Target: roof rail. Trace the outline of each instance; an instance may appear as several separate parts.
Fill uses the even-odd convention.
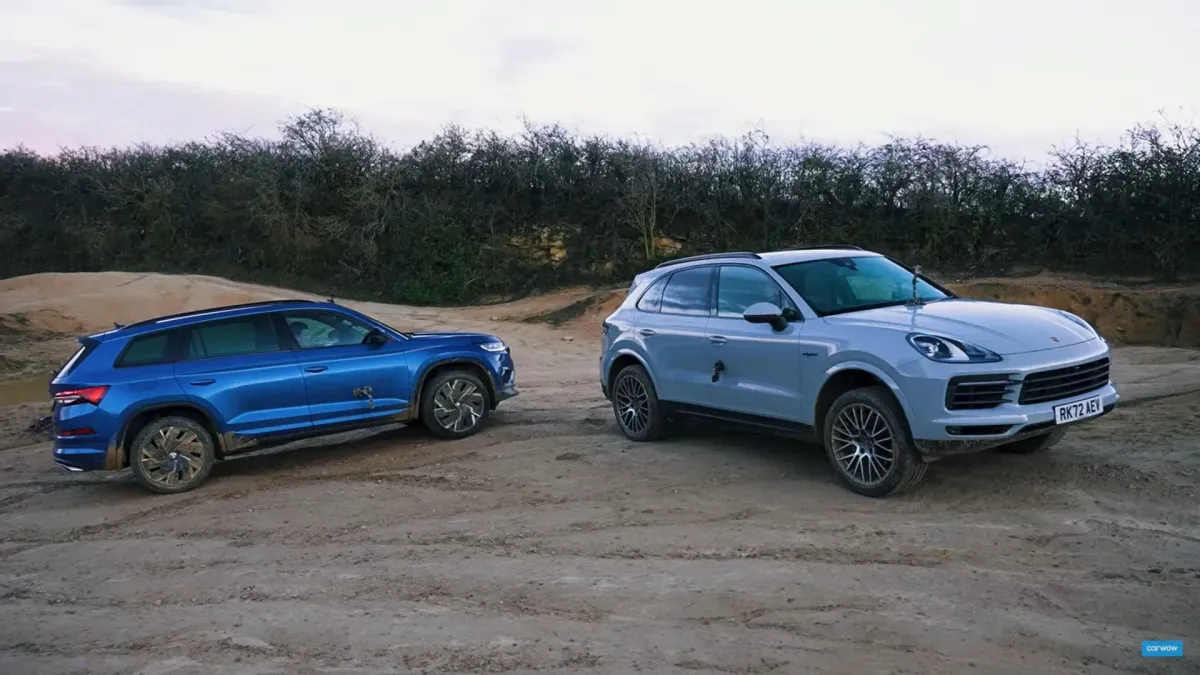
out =
[[[758,259],[762,258],[758,254],[750,252],[725,252],[697,255],[674,259],[656,265],[655,269],[666,267],[689,262],[714,259]]]
[[[163,316],[156,317],[122,326],[119,328],[127,328],[143,326],[171,320],[181,319],[210,313],[264,306],[303,303],[309,303],[313,301],[300,299],[285,299],[283,300],[271,300],[215,307]]]
[[[842,244],[825,244],[823,245],[812,245],[802,246],[791,249],[792,250],[817,250],[821,249],[838,250],[866,250],[858,246]]]

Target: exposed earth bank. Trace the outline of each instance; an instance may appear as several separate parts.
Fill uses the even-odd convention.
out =
[[[1143,660],[1138,647],[1145,638],[1196,641],[1200,620],[1200,351],[1146,344],[1197,345],[1197,290],[1090,286],[1075,280],[1035,277],[955,286],[963,294],[1045,303],[1076,312],[1128,345],[1116,350],[1114,377],[1124,397],[1115,413],[1075,430],[1044,456],[977,455],[937,463],[920,490],[888,501],[861,498],[835,485],[820,450],[784,440],[698,427],[660,444],[633,444],[620,437],[596,381],[597,325],[623,292],[575,289],[501,305],[454,309],[347,303],[402,329],[468,329],[496,333],[512,344],[521,396],[500,407],[489,430],[460,442],[440,442],[408,427],[337,438],[223,462],[201,489],[175,496],[149,496],[122,474],[63,475],[50,461],[48,444],[20,429],[45,409],[44,401],[0,406],[0,672],[177,675],[207,673],[601,672],[608,673],[1200,673],[1198,658]],[[70,354],[75,335],[168,312],[304,294],[206,277],[108,273],[34,276],[0,281],[0,405],[44,396],[44,372]]]

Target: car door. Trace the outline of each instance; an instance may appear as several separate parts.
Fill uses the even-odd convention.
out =
[[[656,384],[660,400],[708,406],[713,362],[707,341],[706,328],[710,313],[713,266],[700,266],[676,271],[650,288],[638,305],[639,312],[635,321],[635,330],[643,344]]]
[[[724,367],[717,382],[711,388],[712,407],[723,410],[795,422],[803,418],[801,334],[804,328],[803,321],[791,321],[782,331],[776,331],[769,324],[750,324],[741,315],[747,307],[758,302],[769,302],[782,308],[797,310],[781,287],[763,271],[753,266],[728,264],[719,266],[716,276],[716,314],[707,322],[707,334],[713,361],[720,361]]]
[[[351,314],[333,309],[300,309],[279,312],[281,328],[287,330],[295,345],[313,424],[319,429],[324,427],[364,425],[394,417],[407,410],[410,404],[410,373],[403,343],[389,337],[385,344],[368,344],[363,340],[376,327]]]
[[[219,416],[228,430],[239,436],[253,437],[303,432],[311,428],[309,409],[303,386],[303,376],[293,352],[287,348],[269,314],[256,314],[206,322],[184,327],[180,331],[184,347],[182,357],[174,366],[174,376],[189,400]]]

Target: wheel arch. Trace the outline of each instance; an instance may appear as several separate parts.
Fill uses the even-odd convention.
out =
[[[904,415],[906,421],[911,428],[912,418],[912,411],[902,391],[891,376],[875,365],[859,361],[840,363],[826,371],[825,378],[814,402],[813,417],[814,429],[818,437],[823,439],[825,418],[831,405],[842,394],[853,389],[875,386],[883,386],[888,390]]]
[[[153,420],[172,415],[187,417],[204,427],[213,440],[215,454],[219,457],[223,457],[227,449],[226,439],[210,413],[197,404],[184,401],[174,401],[151,404],[137,409],[127,418],[109,449],[109,455],[106,461],[110,469],[119,470],[129,466],[129,452],[133,441],[141,430]]]
[[[496,386],[490,369],[478,359],[466,356],[456,356],[433,361],[421,371],[416,380],[411,399],[411,419],[419,419],[421,400],[423,396],[425,384],[437,374],[448,370],[463,369],[467,370],[478,376],[487,388],[489,396],[489,408],[494,410],[498,404]]]
[[[616,375],[624,368],[630,365],[639,365],[644,369],[657,391],[658,385],[654,373],[648,366],[644,357],[640,354],[630,349],[621,349],[610,362],[604,378],[605,389],[611,393]]]

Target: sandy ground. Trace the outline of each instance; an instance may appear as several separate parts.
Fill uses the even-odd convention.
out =
[[[1200,351],[1145,347],[1119,348],[1114,377],[1126,398],[1114,414],[1076,430],[1046,456],[982,455],[938,463],[916,493],[883,501],[858,497],[836,485],[819,450],[789,441],[698,427],[661,444],[632,444],[620,437],[596,381],[596,307],[559,327],[511,320],[571,305],[587,292],[567,291],[510,305],[456,311],[355,304],[401,328],[459,328],[497,332],[513,346],[521,395],[500,408],[486,432],[459,442],[440,442],[412,427],[332,440],[224,461],[201,489],[177,496],[150,496],[121,474],[64,475],[51,464],[48,444],[15,431],[41,408],[31,404],[3,408],[5,450],[0,450],[0,673],[258,674],[454,672],[753,673],[1200,673]],[[92,329],[182,307],[296,294],[210,279],[59,274],[0,282],[0,308],[41,332]],[[3,352],[13,359],[61,358],[71,342],[11,337]],[[1141,659],[1138,645],[1145,639],[1184,639],[1185,659]]]

